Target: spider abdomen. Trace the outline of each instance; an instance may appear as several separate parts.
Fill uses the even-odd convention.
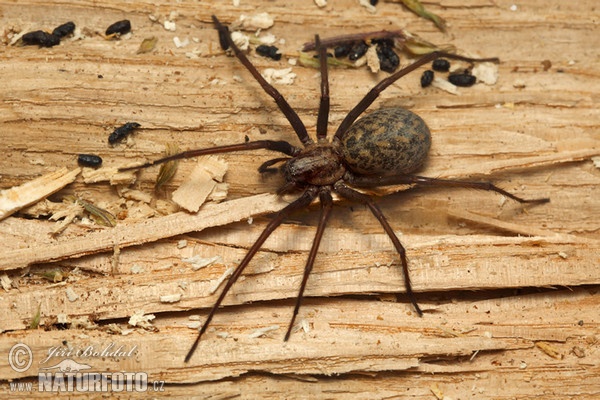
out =
[[[348,169],[355,173],[363,175],[384,175],[407,174],[412,173],[422,165],[426,159],[431,145],[431,137],[429,129],[423,120],[413,112],[402,108],[389,108],[376,111],[356,121],[341,137],[341,155]]]

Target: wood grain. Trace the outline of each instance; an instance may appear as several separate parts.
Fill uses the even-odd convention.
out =
[[[214,13],[227,24],[245,13],[268,12],[276,22],[268,31],[286,42],[278,44],[285,57],[279,62],[250,55],[257,68],[285,68],[315,32],[323,37],[375,30],[405,28],[433,43],[454,45],[462,54],[501,58],[498,83],[461,89],[458,96],[419,86],[419,72],[409,75],[386,90],[371,108],[395,106],[410,108],[428,121],[435,142],[422,175],[490,180],[523,198],[551,197],[549,204],[524,207],[494,194],[461,189],[386,189],[379,203],[407,249],[413,284],[426,315],[418,319],[407,301],[396,253],[367,208],[337,200],[298,319],[299,325],[288,343],[282,342],[318,218],[317,210],[296,214],[271,236],[219,311],[198,352],[187,365],[182,360],[195,336],[195,329],[217,297],[208,292],[228,267],[236,265],[268,221],[266,215],[286,204],[274,195],[282,178],[257,174],[256,167],[271,156],[267,151],[227,154],[229,193],[227,202],[204,205],[196,216],[181,212],[165,215],[157,211],[195,166],[194,160],[182,161],[174,180],[158,193],[152,192],[157,167],[141,172],[133,188],[152,195],[150,204],[119,197],[119,190],[106,183],[84,184],[82,177],[50,198],[55,201],[72,194],[127,215],[114,229],[75,224],[57,237],[51,236],[53,222],[13,215],[0,223],[0,266],[6,276],[0,298],[0,353],[5,357],[16,342],[30,345],[37,363],[64,340],[74,348],[115,344],[138,349],[135,357],[74,359],[102,371],[145,371],[151,380],[165,380],[165,396],[220,398],[366,398],[591,399],[600,396],[598,327],[600,172],[591,159],[600,155],[598,96],[600,89],[598,10],[594,2],[529,1],[515,6],[509,1],[443,1],[426,5],[449,22],[446,35],[393,2],[380,2],[374,15],[350,0],[331,1],[322,10],[312,2],[257,1],[172,3],[71,1],[60,5],[28,0],[0,5],[2,33],[0,111],[1,133],[0,188],[10,188],[63,168],[74,169],[78,153],[98,153],[109,168],[160,157],[169,141],[186,150],[260,139],[288,140],[299,145],[285,118],[236,60],[222,53],[209,17]],[[331,131],[384,73],[374,75],[365,69],[331,69]],[[294,65],[295,84],[277,86],[314,135],[318,97],[318,72]],[[10,33],[53,28],[71,19],[86,36],[50,49],[10,46]],[[38,364],[23,374],[0,364],[0,387],[4,396],[13,396],[8,381],[37,383]],[[111,148],[105,140],[114,128],[130,120],[142,124],[129,143]],[[132,21],[133,35],[118,41],[107,41],[98,34],[123,17]],[[128,326],[129,317],[140,311],[156,317],[147,328]],[[148,54],[135,54],[143,38],[157,36],[157,48]],[[187,259],[219,257],[215,263],[197,271]],[[174,11],[177,30],[168,32],[161,24]],[[249,337],[257,328],[279,327],[259,338]],[[39,306],[41,328],[27,329]],[[52,282],[42,276],[60,271],[65,280]],[[173,37],[191,40],[186,48],[176,48]],[[179,302],[166,302],[170,295],[180,295]]]

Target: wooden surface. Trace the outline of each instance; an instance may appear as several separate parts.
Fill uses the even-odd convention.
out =
[[[112,229],[73,225],[57,238],[49,235],[55,223],[13,216],[0,222],[3,250],[0,266],[12,282],[0,295],[0,353],[4,358],[16,342],[29,344],[37,361],[63,341],[75,347],[116,345],[139,349],[133,358],[76,359],[102,371],[141,371],[166,382],[165,397],[232,398],[369,398],[533,399],[596,398],[600,395],[599,306],[600,172],[590,159],[600,154],[598,95],[600,88],[598,11],[595,2],[529,1],[511,11],[511,1],[445,1],[427,5],[449,22],[446,35],[396,4],[381,2],[373,15],[353,1],[332,1],[322,10],[311,2],[299,2],[293,9],[284,2],[181,2],[154,6],[151,2],[79,1],[50,6],[42,1],[3,2],[0,7],[3,40],[0,68],[2,78],[0,184],[4,190],[64,167],[75,170],[77,153],[97,153],[111,166],[161,157],[166,142],[175,142],[182,150],[261,139],[284,139],[299,144],[285,119],[237,61],[221,52],[209,15],[215,14],[228,23],[247,13],[268,12],[276,22],[268,31],[284,41],[282,62],[250,56],[259,69],[289,67],[288,61],[315,32],[325,36],[403,27],[434,43],[454,45],[461,53],[501,59],[498,82],[492,86],[479,84],[455,96],[434,88],[420,89],[418,72],[391,86],[371,108],[400,105],[421,114],[432,130],[434,145],[423,175],[486,178],[525,198],[551,197],[549,204],[523,207],[496,194],[460,189],[429,189],[392,194],[378,202],[407,249],[413,283],[425,315],[418,319],[403,293],[404,288],[396,254],[377,222],[364,207],[338,201],[307,288],[307,297],[297,320],[309,329],[296,331],[288,343],[282,342],[319,212],[299,213],[272,235],[226,301],[189,364],[182,361],[195,336],[194,328],[217,298],[208,292],[228,267],[236,265],[268,221],[263,215],[286,204],[272,195],[282,183],[280,177],[260,177],[255,168],[271,156],[265,150],[227,155],[228,202],[205,205],[198,214],[136,215],[132,210],[151,210],[181,184],[196,162],[182,161],[175,179],[156,195],[151,188],[158,168],[142,172],[134,187],[156,198],[147,206],[120,200],[115,188],[105,183],[85,184],[81,178],[51,198],[56,201],[71,193],[100,204],[130,209],[129,216]],[[375,75],[364,69],[335,69],[330,71],[332,104],[330,131],[385,72]],[[295,83],[277,86],[314,134],[318,97],[318,72],[294,65]],[[10,32],[48,29],[72,19],[87,36],[50,49],[8,46]],[[143,125],[129,144],[110,148],[105,140],[113,128],[130,120]],[[131,20],[134,34],[119,41],[108,41],[94,33],[125,17]],[[34,380],[38,367],[21,374],[0,362],[0,386],[6,396],[9,381]],[[156,315],[151,328],[128,327],[128,319],[138,311]],[[214,265],[198,270],[182,260],[196,255],[201,258],[222,257]],[[143,38],[157,36],[157,48],[149,54],[135,54]],[[175,33],[148,19],[151,13],[163,21],[176,10]],[[60,269],[67,279],[50,283],[40,273]],[[27,329],[39,306],[42,327]],[[257,328],[280,327],[256,339],[250,336]],[[191,40],[186,48],[176,48],[173,37]],[[160,301],[167,295],[181,295],[179,302]],[[57,324],[66,314],[70,324]]]

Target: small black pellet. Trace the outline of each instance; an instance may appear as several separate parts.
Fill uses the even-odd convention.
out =
[[[343,44],[334,48],[334,56],[337,58],[343,57],[347,56],[350,52],[352,45],[350,44]]]
[[[349,60],[354,61],[360,58],[365,55],[368,49],[368,45],[362,41],[353,45],[348,56]]]
[[[272,58],[270,59],[276,60],[280,60],[282,55],[278,53],[279,49],[277,47],[273,46],[263,45],[259,45],[256,49],[256,53],[262,56]]]
[[[109,136],[108,141],[111,145],[121,141],[127,137],[132,131],[141,126],[139,123],[133,122],[129,122],[115,129]]]
[[[469,87],[475,84],[476,82],[476,78],[475,76],[465,72],[461,73],[457,73],[448,75],[448,81],[454,85],[456,86],[465,87]]]
[[[386,72],[394,72],[398,67],[400,62],[399,57],[393,50],[390,46],[385,43],[377,45],[377,54],[380,64],[380,69]]]
[[[443,72],[448,72],[450,68],[450,63],[448,60],[440,58],[441,59],[437,59],[432,62],[432,68],[434,71]]]
[[[79,154],[78,157],[78,163],[80,166],[96,168],[100,167],[103,161],[101,157],[96,155],[90,154]]]
[[[421,86],[422,87],[424,88],[429,86],[433,81],[434,77],[434,72],[431,70],[427,70],[423,72],[423,73],[420,80]]]
[[[37,45],[41,47],[52,47],[60,43],[60,37],[46,32],[41,30],[29,32],[23,35],[21,39],[25,45]]]
[[[129,20],[123,20],[116,22],[109,26],[104,34],[109,35],[118,34],[122,35],[127,33],[131,31],[131,24]]]
[[[60,38],[66,37],[67,36],[73,33],[75,29],[75,25],[74,22],[69,21],[69,22],[63,24],[57,27],[53,30],[52,34]]]

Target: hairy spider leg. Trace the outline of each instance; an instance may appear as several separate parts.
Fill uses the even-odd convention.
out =
[[[212,19],[219,34],[220,38],[225,38],[234,54],[244,66],[253,76],[258,83],[260,84],[264,91],[272,97],[293,128],[301,142],[306,146],[314,142],[307,133],[306,127],[297,114],[277,89],[272,86],[264,79],[260,73],[251,63],[246,56],[237,46],[233,41],[228,32],[228,28],[219,21],[217,17],[213,15]]]
[[[434,51],[424,56],[411,64],[382,80],[370,90],[348,114],[339,126],[334,136],[336,139],[340,140],[342,136],[365,110],[376,100],[380,93],[397,80],[425,64],[441,57],[470,62],[499,62],[499,58],[485,58],[479,59],[466,57],[441,51]]]
[[[209,313],[204,323],[199,331],[195,341],[187,354],[185,358],[185,363],[189,362],[199,343],[202,336],[207,329],[214,315],[229,291],[265,241],[288,216],[293,212],[297,210],[308,206],[318,194],[318,189],[315,187],[309,187],[301,196],[278,212],[274,217],[267,225],[257,240],[250,248],[241,262],[236,268],[224,287],[221,293]]]
[[[288,341],[292,329],[303,299],[303,295],[307,284],[308,278],[312,270],[325,228],[333,206],[333,202],[329,187],[324,187],[320,189],[319,195],[321,207],[321,213],[315,236],[309,254],[305,267],[302,280],[291,319],[286,333],[283,341]]]
[[[479,190],[492,191],[498,193],[514,200],[520,203],[531,203],[540,204],[549,202],[550,198],[524,199],[496,186],[490,182],[467,181],[433,178],[415,175],[403,175],[401,176],[365,177],[361,176],[352,176],[347,182],[356,187],[365,187],[363,188],[400,184],[414,184],[418,186],[433,187],[437,186],[471,188]]]
[[[240,151],[260,149],[266,149],[283,153],[290,156],[296,156],[300,151],[300,149],[285,141],[262,140],[232,145],[219,146],[210,148],[190,150],[155,160],[136,166],[119,168],[119,171],[125,171],[145,168],[175,160],[195,157],[200,156]]]
[[[350,200],[365,204],[382,226],[384,230],[392,242],[397,252],[400,256],[405,286],[406,293],[409,299],[419,316],[424,315],[417,302],[413,291],[408,268],[408,263],[405,249],[389,224],[386,218],[379,207],[375,203],[370,196],[361,193],[351,188],[339,180],[334,186],[334,191],[344,197]]]
[[[315,39],[316,47],[318,51],[320,65],[321,85],[320,84],[321,94],[316,129],[318,142],[326,141],[328,122],[330,107],[329,86],[326,48],[321,45],[319,35],[315,35]]]

